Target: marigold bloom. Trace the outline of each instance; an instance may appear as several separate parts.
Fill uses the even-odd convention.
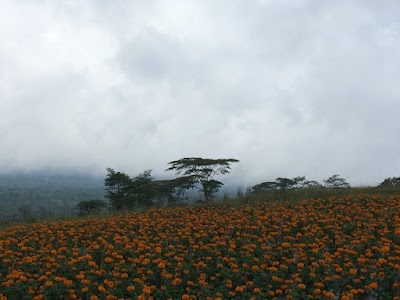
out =
[[[298,283],[298,287],[301,289],[305,289],[306,287],[306,285],[301,283],[299,285]]]
[[[371,289],[377,289],[378,287],[378,283],[376,282],[372,282],[371,285],[370,283],[368,287]]]
[[[243,293],[244,292],[244,288],[240,286],[236,287],[235,291],[239,293]]]
[[[166,266],[164,262],[160,262],[158,265],[158,268],[163,269],[165,269]]]
[[[335,298],[335,294],[331,292],[327,292],[325,295],[325,297],[326,297],[330,299],[334,299]]]
[[[357,273],[357,269],[353,269],[355,268],[351,269],[350,268],[349,274],[352,275],[356,275]]]

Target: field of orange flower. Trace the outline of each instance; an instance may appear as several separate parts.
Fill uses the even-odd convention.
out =
[[[362,196],[303,202],[294,205],[270,204],[237,207],[217,206],[164,209],[151,209],[143,213],[134,213],[104,218],[91,218],[71,221],[43,223],[12,227],[0,232],[0,299],[237,299],[400,299],[400,196],[383,197],[379,196]]]

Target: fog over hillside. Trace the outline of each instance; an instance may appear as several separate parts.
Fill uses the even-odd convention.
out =
[[[174,176],[164,172],[168,162],[185,157],[234,158],[241,160],[223,180],[227,184],[248,186],[278,177],[305,176],[310,179],[321,181],[334,174],[340,174],[353,185],[375,185],[387,177],[400,176],[400,123],[398,119],[400,108],[399,80],[400,76],[400,4],[399,0],[275,1],[164,1],[160,0],[142,1],[6,1],[0,1],[0,84],[0,173],[18,172],[28,174],[42,172],[70,175],[87,175],[104,178],[107,166],[134,176],[150,168],[157,178]]]

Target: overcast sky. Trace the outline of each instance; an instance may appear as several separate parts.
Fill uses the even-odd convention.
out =
[[[337,173],[355,185],[375,184],[390,176],[400,176],[400,1],[352,0],[321,1],[303,0],[234,0],[169,1],[43,0],[0,0],[0,171],[34,172],[48,170],[60,173],[79,172],[103,176],[108,166],[133,176],[152,168],[155,176],[164,176],[169,161],[192,156],[211,158],[235,158],[241,161],[223,181],[238,182],[245,186],[280,177],[306,176],[319,181]]]

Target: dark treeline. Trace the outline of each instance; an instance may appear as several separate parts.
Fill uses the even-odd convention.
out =
[[[183,202],[188,199],[188,191],[196,189],[203,195],[203,201],[208,202],[215,198],[215,195],[224,183],[216,179],[216,176],[229,173],[232,164],[239,161],[235,159],[207,159],[196,157],[190,157],[170,162],[166,171],[173,171],[178,177],[167,180],[156,180],[151,174],[151,170],[146,170],[141,174],[133,178],[121,172],[116,171],[110,168],[107,169],[108,173],[105,180],[106,196],[112,208],[116,210],[130,209],[140,207],[147,207],[155,205],[169,205]]]
[[[207,159],[196,157],[189,157],[170,162],[165,172],[174,172],[175,178],[160,180],[153,177],[149,169],[134,177],[108,167],[106,179],[97,179],[81,176],[62,176],[0,175],[0,220],[15,219],[32,220],[56,217],[88,214],[101,211],[117,211],[159,206],[180,205],[184,203],[192,202],[196,197],[201,202],[208,203],[215,199],[223,183],[215,178],[230,172],[232,164],[240,161],[234,159]],[[258,201],[303,199],[333,195],[341,195],[348,189],[350,194],[358,189],[352,189],[346,179],[336,174],[320,182],[307,179],[304,175],[291,178],[279,177],[272,181],[262,182],[248,188],[244,191],[240,188],[235,192],[225,192],[223,199],[242,200],[245,204],[254,199]],[[375,192],[386,191],[397,191],[400,187],[400,177],[385,178],[377,187],[367,187]]]

